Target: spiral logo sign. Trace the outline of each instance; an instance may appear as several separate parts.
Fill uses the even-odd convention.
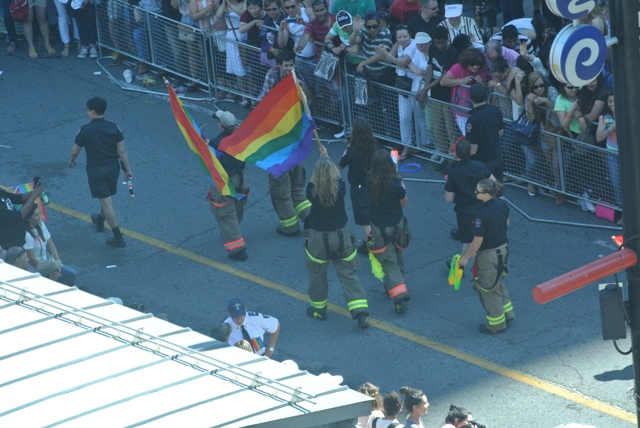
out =
[[[550,10],[556,15],[571,20],[580,19],[586,16],[596,5],[596,0],[545,0]]]
[[[559,81],[576,86],[583,86],[594,80],[601,71],[605,64],[607,47],[605,37],[597,28],[590,25],[581,25],[576,27],[569,25],[558,33],[551,48],[550,59],[551,69],[554,75]]]

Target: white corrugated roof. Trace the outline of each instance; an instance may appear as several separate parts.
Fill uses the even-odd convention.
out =
[[[199,427],[313,427],[353,419],[370,412],[370,398],[346,387],[333,384],[308,373],[215,341],[201,334],[81,291],[74,287],[68,287],[8,265],[0,260],[0,426],[5,427],[174,427],[180,426]],[[188,347],[208,350],[199,352]]]

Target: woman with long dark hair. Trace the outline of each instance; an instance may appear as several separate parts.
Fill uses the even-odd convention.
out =
[[[307,309],[307,315],[318,320],[327,320],[328,284],[327,275],[328,263],[330,260],[336,269],[338,277],[342,285],[348,309],[360,328],[368,328],[368,304],[365,292],[358,278],[359,261],[355,244],[351,238],[346,224],[348,219],[345,208],[344,200],[346,193],[346,187],[335,164],[329,158],[326,148],[321,146],[319,159],[306,190],[306,194],[311,206],[308,224],[311,230],[307,236],[305,251],[307,256],[305,260],[309,281],[308,293],[310,305]]]
[[[355,223],[361,227],[364,234],[364,240],[362,245],[358,247],[359,252],[364,254],[368,253],[366,241],[371,231],[369,214],[371,202],[369,191],[367,187],[367,175],[370,171],[371,161],[374,152],[378,146],[371,127],[369,123],[364,119],[360,118],[356,118],[353,123],[353,127],[349,144],[338,163],[339,170],[349,166],[348,177],[348,181],[350,185],[350,194],[352,203],[352,207]]]
[[[429,407],[429,403],[425,394],[420,390],[414,389],[410,387],[400,387],[400,393],[405,396],[404,403],[404,409],[409,412],[407,419],[404,426],[406,428],[424,428],[424,425],[422,421],[422,416],[426,414]]]
[[[467,410],[461,407],[456,406],[451,404],[449,409],[449,413],[445,419],[445,425],[441,428],[462,428],[468,426],[468,423],[473,420],[472,414]]]
[[[394,303],[396,312],[402,315],[408,308],[407,303],[410,298],[404,279],[404,265],[402,252],[408,245],[408,234],[407,221],[403,214],[403,207],[409,205],[404,183],[397,172],[395,165],[387,151],[383,149],[379,149],[374,152],[372,159],[368,185],[372,203],[370,212],[371,230],[368,245],[371,256],[372,268],[377,278],[383,276],[386,291]]]
[[[599,116],[599,120],[596,135],[596,139],[599,143],[605,141],[607,150],[612,153],[606,153],[606,159],[609,175],[609,179],[614,191],[614,198],[613,202],[618,205],[622,206],[619,167],[618,147],[615,117],[615,107],[614,94],[610,92],[607,99],[607,107],[605,108],[604,115]],[[620,220],[619,224],[622,224]]]

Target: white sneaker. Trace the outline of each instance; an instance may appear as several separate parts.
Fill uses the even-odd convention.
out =
[[[594,205],[588,200],[589,196],[588,192],[584,192],[580,201],[580,205],[584,211],[590,211],[594,214],[596,210]]]
[[[442,160],[441,156],[436,153],[433,153],[430,158],[432,160],[438,162]]]
[[[77,56],[77,58],[81,59],[85,59],[88,55],[89,54],[88,50],[86,46],[81,46],[79,52]]]
[[[96,57],[97,59],[99,55],[97,49],[98,48],[94,45],[91,45],[89,53],[90,58],[95,59]]]
[[[345,133],[344,128],[343,130],[336,134],[334,134],[334,138],[339,139],[344,137],[345,135]]]

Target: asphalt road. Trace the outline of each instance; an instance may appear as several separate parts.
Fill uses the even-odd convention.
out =
[[[170,321],[207,334],[211,325],[224,319],[227,300],[240,296],[251,309],[276,316],[283,326],[274,359],[295,359],[304,370],[340,374],[353,389],[370,380],[386,392],[407,385],[423,389],[432,405],[424,421],[428,427],[440,427],[451,403],[470,409],[477,420],[490,427],[552,427],[569,421],[604,428],[629,427],[635,418],[631,358],[617,353],[610,342],[602,341],[597,286],[592,285],[541,307],[531,299],[533,286],[614,251],[610,230],[533,222],[512,209],[510,229],[510,273],[506,281],[517,315],[506,334],[488,337],[476,332],[485,315],[468,279],[457,292],[448,286],[444,261],[460,250],[460,244],[449,237],[449,229],[456,223],[452,207],[444,203],[442,184],[407,181],[410,204],[405,210],[414,240],[405,254],[406,281],[412,296],[408,313],[398,317],[380,282],[371,275],[369,262],[361,256],[360,277],[367,292],[373,321],[371,328],[362,332],[348,316],[339,283],[332,272],[329,301],[333,304],[327,322],[314,321],[305,315],[306,278],[302,238],[285,238],[276,234],[277,219],[268,196],[266,172],[249,165],[246,172],[251,191],[242,228],[248,247],[248,262],[233,261],[226,256],[216,223],[205,199],[208,184],[178,129],[165,96],[122,90],[94,61],[63,58],[30,60],[23,45],[18,53],[10,55],[0,48],[0,184],[17,185],[28,181],[35,175],[41,176],[51,200],[48,226],[64,262],[79,270],[77,285],[103,297],[118,296],[127,304],[142,303],[153,314],[166,313]],[[73,171],[66,166],[77,129],[87,122],[85,101],[94,96],[102,96],[110,103],[105,117],[121,126],[134,175],[135,200],[121,184],[113,204],[127,236],[126,249],[109,248],[103,243],[109,232],[97,233],[87,218],[99,205],[91,199],[86,181],[84,153]],[[557,207],[551,197],[529,197],[523,189],[507,186],[506,197],[533,218],[611,226],[572,204]],[[214,135],[216,127],[211,115],[217,108],[213,102],[187,103],[187,107],[207,137]],[[405,177],[442,180],[431,163],[418,160],[423,169]],[[346,146],[342,143],[328,145],[330,156],[337,161]],[[218,105],[243,117],[248,111],[227,102]],[[316,151],[304,162],[309,174],[317,157]],[[349,228],[360,238],[360,228],[351,223]],[[123,68],[115,68],[114,75],[121,80]],[[619,344],[628,349],[629,340]]]

